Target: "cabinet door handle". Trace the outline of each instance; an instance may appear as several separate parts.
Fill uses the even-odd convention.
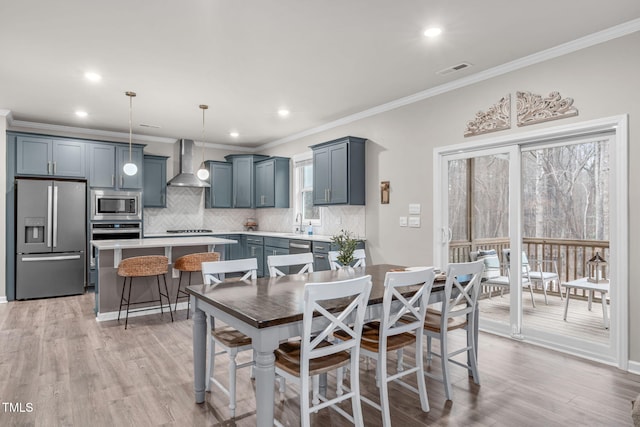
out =
[[[47,174],[50,175],[51,173],[51,162],[47,162]]]
[[[331,189],[327,189],[328,196],[327,201],[330,202],[331,200]]]
[[[322,246],[316,246],[316,248],[318,251],[322,251],[326,249]]]
[[[323,259],[325,259],[325,256],[323,255],[314,255],[314,258]]]
[[[112,174],[111,185],[113,188],[115,185],[115,176],[116,175]]]
[[[57,171],[56,164],[55,160],[53,163],[53,174],[55,175]]]
[[[123,188],[124,186],[124,176],[122,175],[120,175],[120,187]]]

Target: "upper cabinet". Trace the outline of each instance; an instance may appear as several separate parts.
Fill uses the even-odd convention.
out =
[[[131,154],[131,160],[138,168],[136,175],[130,176],[123,173],[123,165],[129,162],[129,145],[121,145],[94,143],[89,145],[89,182],[91,187],[96,187],[120,189],[143,189],[143,147],[137,145],[132,147]]]
[[[210,187],[205,189],[205,208],[232,208],[232,194],[233,170],[232,163],[219,161],[206,161],[205,164],[208,167],[210,175],[209,180]]]
[[[79,141],[65,140],[41,137],[19,136],[16,138],[17,144],[17,174],[77,177],[85,177],[85,151],[86,143]]]
[[[166,166],[168,157],[155,155],[144,155],[143,195],[143,205],[145,208],[149,207],[162,208],[166,208],[166,187],[167,189]]]
[[[255,199],[254,163],[267,158],[267,156],[250,154],[248,155],[231,155],[225,156],[226,160],[232,163],[232,206],[235,208],[255,208],[254,197]]]
[[[289,208],[289,203],[290,159],[283,157],[272,157],[255,163],[255,208],[273,207],[278,208]]]
[[[349,136],[342,138],[311,146],[313,153],[313,205],[335,205],[340,204],[365,205],[365,143],[366,139]]]

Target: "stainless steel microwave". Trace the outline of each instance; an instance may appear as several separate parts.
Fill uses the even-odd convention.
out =
[[[124,191],[102,190],[91,190],[91,220],[142,220],[142,195],[141,191]]]

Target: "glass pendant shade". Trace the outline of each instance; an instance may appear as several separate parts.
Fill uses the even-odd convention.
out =
[[[123,168],[124,173],[129,176],[133,176],[136,175],[138,169],[136,165],[133,163],[126,163]]]
[[[204,181],[208,179],[209,177],[209,171],[202,165],[200,169],[198,170],[196,174],[199,179]]]

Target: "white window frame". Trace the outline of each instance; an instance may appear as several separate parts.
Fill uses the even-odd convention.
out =
[[[293,194],[294,203],[293,218],[294,226],[298,227],[298,222],[296,220],[299,213],[303,212],[302,207],[303,191],[312,191],[312,187],[306,188],[302,188],[303,182],[302,170],[300,166],[308,164],[312,164],[313,157],[312,156],[312,151],[307,153],[304,153],[293,156],[293,179],[294,183]],[[303,218],[303,227],[308,226],[310,221],[312,226],[317,227],[322,227],[323,208],[319,208],[319,219],[311,219],[311,220]]]

